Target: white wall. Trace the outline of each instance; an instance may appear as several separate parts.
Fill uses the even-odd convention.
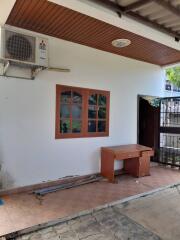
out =
[[[8,180],[13,180],[13,186],[22,186],[60,178],[69,175],[83,175],[99,171],[100,159],[100,146],[132,143],[136,143],[137,133],[137,94],[161,95],[163,88],[163,72],[161,68],[157,66],[130,59],[61,40],[50,38],[50,61],[51,65],[56,66],[67,67],[71,69],[71,73],[65,73],[49,72],[45,71],[39,74],[35,81],[24,80],[1,77],[0,80],[0,161],[3,161],[3,168],[8,174]],[[61,84],[107,90],[111,90],[110,107],[110,137],[95,138],[63,139],[55,140],[55,88],[56,84]]]
[[[1,0],[0,3],[1,3],[0,14],[0,25],[6,24],[5,23],[14,5],[16,0]]]

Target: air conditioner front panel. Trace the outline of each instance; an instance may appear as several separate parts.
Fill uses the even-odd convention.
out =
[[[46,67],[48,67],[48,40],[43,38],[38,37],[37,39],[36,54],[36,59],[38,63],[38,65]]]
[[[5,58],[7,59],[19,61],[24,62],[31,63],[35,64],[36,58],[36,50],[35,52],[36,44],[36,38],[31,36],[24,35],[19,33],[7,30],[5,30],[5,40],[4,44],[5,50]]]

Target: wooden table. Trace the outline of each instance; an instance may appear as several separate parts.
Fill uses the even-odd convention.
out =
[[[110,182],[114,182],[114,161],[117,160],[124,160],[124,167],[125,171],[135,177],[140,177],[150,175],[150,157],[154,155],[154,151],[151,148],[136,144],[132,144],[128,145],[124,145],[107,147],[102,147],[101,150],[101,175],[109,179]]]

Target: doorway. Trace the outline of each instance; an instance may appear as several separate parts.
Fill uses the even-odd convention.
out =
[[[155,152],[155,156],[151,160],[162,164],[171,166],[172,167],[176,167],[180,169],[180,97],[156,98],[150,96],[145,96],[139,95],[138,98],[138,143],[142,145],[148,146],[153,148]],[[156,99],[157,105],[153,102]]]

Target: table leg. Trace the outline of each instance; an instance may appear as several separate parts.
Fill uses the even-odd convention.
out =
[[[139,170],[140,174],[139,173],[140,177],[146,176],[150,176],[150,157],[148,156],[142,156],[144,157],[140,157],[140,172]]]
[[[114,154],[111,152],[102,150],[101,153],[101,175],[107,178],[110,182],[114,182]]]

